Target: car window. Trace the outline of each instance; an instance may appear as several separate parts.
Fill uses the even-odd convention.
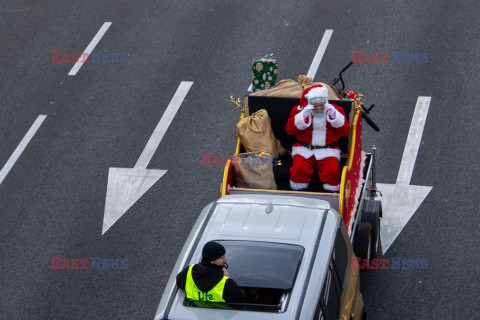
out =
[[[303,247],[296,245],[255,241],[230,241],[216,240],[226,247],[227,256],[229,268],[228,272],[238,285],[242,287],[250,287],[288,290],[292,288],[299,268],[304,251]]]
[[[332,263],[331,262],[327,273],[321,295],[322,302],[325,306],[325,313],[327,313],[327,319],[338,319],[339,313],[339,303],[340,299],[339,294],[336,283],[336,279],[333,273]],[[322,313],[322,317],[324,316]]]
[[[323,320],[327,319],[325,317],[324,310],[326,310],[326,306],[323,304],[323,300],[321,297],[320,302],[317,306],[313,319],[316,320]]]
[[[348,260],[348,253],[347,248],[344,237],[342,236],[341,227],[337,231],[336,238],[333,251],[332,256],[334,267],[341,290],[343,290],[344,283],[347,266]]]

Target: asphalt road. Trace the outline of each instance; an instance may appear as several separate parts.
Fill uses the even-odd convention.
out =
[[[432,96],[432,100],[411,184],[434,186],[426,199],[384,257],[428,258],[427,270],[372,270],[362,273],[362,289],[370,319],[479,319],[480,267],[480,217],[478,213],[479,129],[480,108],[474,100],[479,86],[480,10],[476,1],[365,1],[361,2],[315,1],[139,1],[49,1],[3,0],[0,5],[0,138],[0,168],[6,162],[39,114],[48,116],[0,186],[0,319],[153,319],[169,274],[199,211],[218,196],[223,167],[201,167],[201,154],[229,155],[234,152],[233,132],[240,113],[229,101],[231,95],[241,98],[249,85],[251,59],[273,52],[278,60],[280,79],[306,74],[326,28],[334,31],[315,79],[330,82],[351,58],[351,51],[428,53],[428,63],[366,63],[353,65],[345,75],[348,88],[365,94],[365,102],[377,104],[371,115],[381,128],[380,134],[364,126],[364,150],[378,147],[378,182],[395,183],[417,96]],[[101,236],[109,167],[133,167],[181,81],[194,83],[147,168],[169,170],[108,232]],[[76,76],[67,76],[73,64],[51,62],[51,51],[82,52],[105,21],[113,23],[94,50],[105,52],[128,52],[128,63],[84,64]],[[52,270],[51,257],[128,259],[128,268],[115,270]]]

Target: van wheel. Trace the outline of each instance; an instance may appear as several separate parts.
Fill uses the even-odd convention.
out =
[[[356,229],[354,245],[354,249],[356,256],[364,260],[365,258],[369,264],[372,257],[372,228],[371,224],[366,222],[358,222]]]

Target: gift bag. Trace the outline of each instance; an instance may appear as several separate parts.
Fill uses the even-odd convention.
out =
[[[277,63],[275,58],[272,53],[265,56],[265,57],[253,60],[252,67],[253,75],[252,84],[253,92],[261,90],[268,89],[274,86],[276,81],[277,75]]]
[[[252,153],[265,152],[275,156],[286,154],[287,150],[281,145],[280,141],[275,138],[271,125],[271,121],[266,110],[262,109],[240,120],[236,126],[237,132],[241,142],[247,153]]]
[[[274,177],[273,170],[273,161],[276,159],[267,153],[262,152],[260,153],[244,153],[233,156],[232,160],[234,176],[236,183],[236,187],[240,188],[261,189],[267,189],[276,190],[277,188]]]

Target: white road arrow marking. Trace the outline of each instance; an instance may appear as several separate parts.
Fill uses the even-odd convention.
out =
[[[173,119],[194,82],[182,81],[175,94],[156,127],[134,168],[110,168],[109,171],[102,235],[153,185],[168,171],[166,170],[146,169],[160,143]]]
[[[411,186],[410,182],[421,141],[431,99],[431,97],[426,97],[420,96],[417,101],[401,163],[397,179],[396,184],[377,184],[377,188],[382,194],[381,200],[382,200],[383,215],[381,223],[381,236],[382,248],[385,253],[397,237],[429,193],[433,187],[429,186]]]

